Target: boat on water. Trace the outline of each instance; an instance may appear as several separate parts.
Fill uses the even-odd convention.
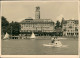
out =
[[[30,39],[35,39],[36,37],[34,33],[32,32]]]
[[[58,47],[62,47],[62,43],[59,41],[55,41],[54,43],[44,44],[42,45],[47,46]]]
[[[4,40],[9,39],[9,33],[8,35],[7,31],[3,39]]]

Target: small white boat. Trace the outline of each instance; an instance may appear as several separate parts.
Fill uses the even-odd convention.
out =
[[[53,43],[48,43],[50,44],[42,44],[45,46],[53,46]]]
[[[44,44],[42,45],[47,46],[58,47],[62,47],[62,43],[59,41],[55,41],[54,43]]]
[[[5,40],[9,38],[9,33],[8,35],[7,31],[3,39],[4,40]]]
[[[30,38],[33,39],[37,38],[36,37],[34,33],[32,31],[32,34]]]

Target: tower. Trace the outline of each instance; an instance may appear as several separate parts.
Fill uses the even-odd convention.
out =
[[[38,7],[40,6],[36,7],[35,15],[35,19],[40,19],[40,7]]]

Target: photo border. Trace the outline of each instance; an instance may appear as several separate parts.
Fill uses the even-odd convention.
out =
[[[80,55],[80,52],[79,51],[80,51],[79,47],[80,48],[80,45],[79,45],[80,44],[80,39],[79,38],[80,38],[80,34],[79,34],[79,38],[78,38],[78,55],[1,55],[1,52],[0,52],[1,57],[16,57],[16,58],[19,57],[20,58],[20,57],[28,57],[28,58],[36,57],[36,58],[44,58],[44,57],[47,57],[47,58],[52,58],[52,57],[58,58],[59,57],[59,58],[64,58],[65,57],[65,58],[69,58],[70,57],[70,58],[79,58]],[[78,2],[78,19],[80,23],[80,20],[79,19],[80,19],[80,1],[25,1],[25,2]],[[24,1],[1,1],[1,2],[24,2]],[[80,29],[80,24],[79,24],[79,29]],[[0,43],[1,43],[1,38],[0,38]],[[2,6],[1,6],[1,9],[2,9]],[[1,31],[1,28],[0,28],[0,31]],[[0,36],[1,36],[1,33],[0,33]],[[1,47],[1,44],[0,44],[0,47]],[[0,48],[0,51],[1,51],[1,48]],[[2,10],[1,11],[2,12]],[[0,26],[1,27],[1,25]],[[80,31],[79,32],[80,33]],[[1,15],[1,14],[0,14]],[[1,24],[1,23],[0,24]]]

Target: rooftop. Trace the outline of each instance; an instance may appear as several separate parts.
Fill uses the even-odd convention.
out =
[[[78,20],[63,20],[63,24],[67,24],[69,22],[75,22],[73,23],[78,24]]]
[[[20,22],[21,23],[45,23],[54,22],[50,19],[25,19]]]

